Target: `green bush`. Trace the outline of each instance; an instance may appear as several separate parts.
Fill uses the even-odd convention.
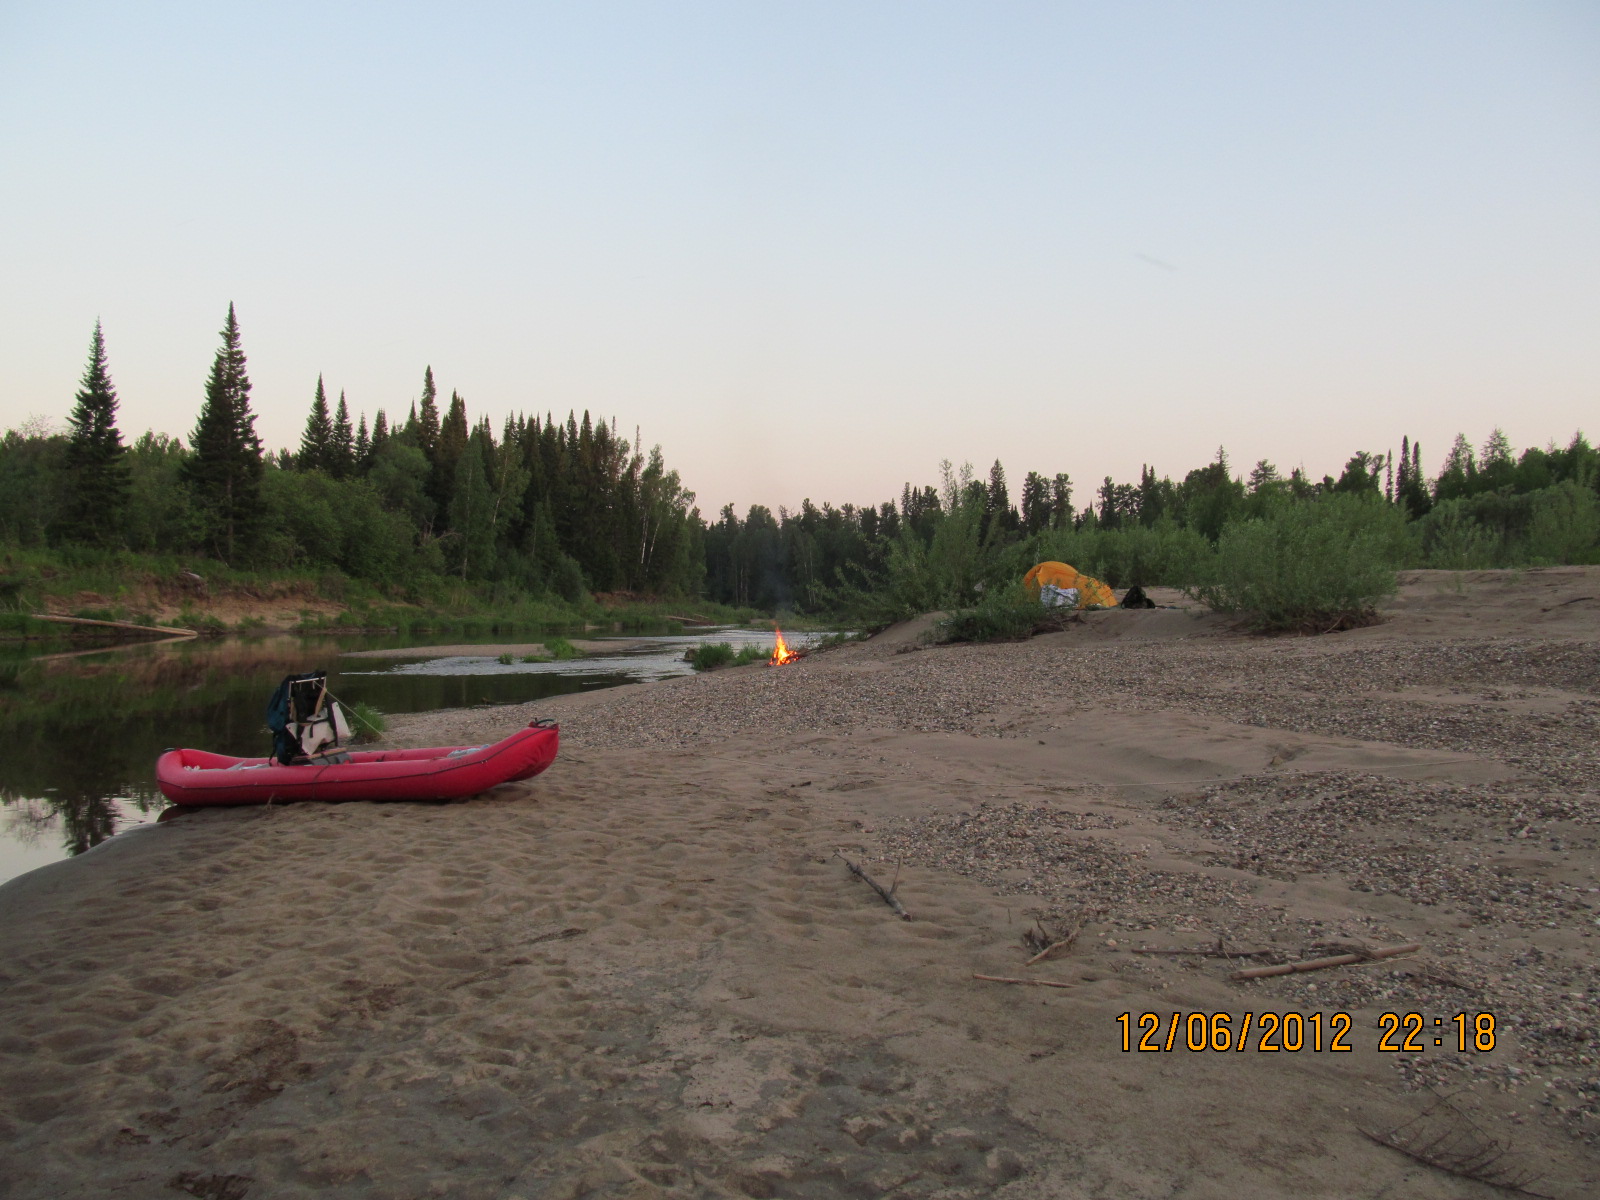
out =
[[[546,653],[526,656],[521,660],[525,663],[546,663],[556,661],[565,661],[581,657],[583,653],[564,638],[558,635],[544,638],[543,647]]]
[[[353,740],[359,743],[378,740],[387,729],[387,723],[384,714],[366,702],[360,701],[345,708],[351,719]]]
[[[1600,554],[1600,500],[1590,488],[1569,480],[1529,492],[1517,494],[1506,488],[1442,500],[1412,525],[1412,563],[1438,569],[1467,570],[1593,562]]]
[[[497,661],[503,665],[511,665],[514,660],[514,656],[509,652],[503,652],[497,657]]]
[[[1568,480],[1529,494],[1530,512],[1526,536],[1526,554],[1528,563],[1539,565],[1595,562],[1600,545],[1600,499],[1594,491]]]
[[[1405,552],[1404,517],[1398,509],[1374,497],[1332,494],[1315,502],[1282,504],[1264,516],[1225,526],[1203,581],[1184,590],[1217,612],[1241,614],[1257,629],[1323,631],[1367,623],[1374,619],[1376,602],[1396,591],[1395,565]]]
[[[936,626],[934,637],[938,642],[982,642],[1026,640],[1054,611],[1042,605],[1037,595],[1018,582],[1007,587],[990,589],[976,606],[956,611]]]
[[[570,660],[580,657],[582,653],[565,638],[558,636],[544,638],[543,646],[549,658],[560,661]]]
[[[728,643],[702,643],[689,651],[686,657],[695,671],[713,670],[731,664],[735,656],[734,648]]]
[[[740,666],[769,659],[773,648],[748,644],[737,650],[729,643],[702,643],[688,652],[686,659],[696,671],[708,671],[730,666]]]
[[[1447,570],[1467,570],[1488,569],[1503,559],[1502,539],[1496,532],[1479,524],[1470,499],[1456,498],[1438,502],[1430,512],[1412,525],[1411,536],[1416,548],[1413,559],[1426,567]]]

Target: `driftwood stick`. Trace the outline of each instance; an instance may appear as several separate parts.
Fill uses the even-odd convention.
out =
[[[861,867],[836,850],[836,856],[842,860],[852,873],[870,886],[895,912],[902,920],[909,921],[913,919],[891,890],[885,889],[868,875]]]
[[[974,973],[972,977],[976,980],[1013,984],[1062,988],[1072,988],[1073,984],[1065,982],[1029,978],[1003,977]]]
[[[1023,936],[1024,945],[1031,949],[1039,946],[1036,953],[1026,961],[1025,965],[1030,966],[1051,956],[1057,951],[1072,946],[1089,923],[1105,913],[1105,909],[1098,907],[1093,908],[1083,907],[1074,912],[1071,925],[1063,925],[1054,935],[1036,918],[1035,923],[1038,933],[1028,932]]]
[[[1071,946],[1076,940],[1078,931],[1073,931],[1070,935],[1048,946],[1027,960],[1024,965],[1029,966],[1047,958],[1057,950]]]
[[[1381,959],[1414,952],[1422,948],[1420,942],[1378,949],[1367,952],[1347,954],[1264,967],[1252,968],[1232,973],[1229,978],[1236,981],[1317,970]]]

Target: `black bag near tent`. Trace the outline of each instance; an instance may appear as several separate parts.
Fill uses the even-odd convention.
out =
[[[1129,609],[1153,609],[1158,607],[1152,599],[1148,598],[1140,586],[1135,586],[1128,589],[1121,602],[1121,607]]]
[[[285,677],[273,694],[267,708],[267,725],[273,736],[273,756],[283,765],[345,761],[349,757],[338,750],[350,737],[351,730],[343,710],[327,691],[325,670]]]

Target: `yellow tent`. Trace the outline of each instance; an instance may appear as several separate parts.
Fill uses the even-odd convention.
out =
[[[1048,606],[1081,608],[1092,605],[1109,607],[1118,605],[1113,591],[1102,581],[1078,572],[1074,567],[1061,562],[1047,561],[1038,564],[1025,575],[1023,583],[1031,590],[1039,592],[1041,600]]]

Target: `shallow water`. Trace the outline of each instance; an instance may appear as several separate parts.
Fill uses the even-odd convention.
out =
[[[0,646],[0,881],[91,848],[124,829],[156,820],[166,803],[154,786],[153,767],[163,748],[186,745],[238,756],[266,755],[271,749],[264,715],[268,698],[285,674],[326,668],[331,692],[347,704],[366,702],[384,713],[401,714],[486,704],[507,704],[691,673],[683,652],[702,641],[771,645],[771,632],[720,629],[659,637],[619,637],[626,649],[564,662],[502,664],[489,654],[426,658],[345,658],[345,652],[427,644],[426,638],[264,636],[143,644],[101,650],[42,654],[25,645]],[[433,643],[460,647],[465,638],[440,634]],[[816,636],[791,635],[790,644],[802,647]]]

